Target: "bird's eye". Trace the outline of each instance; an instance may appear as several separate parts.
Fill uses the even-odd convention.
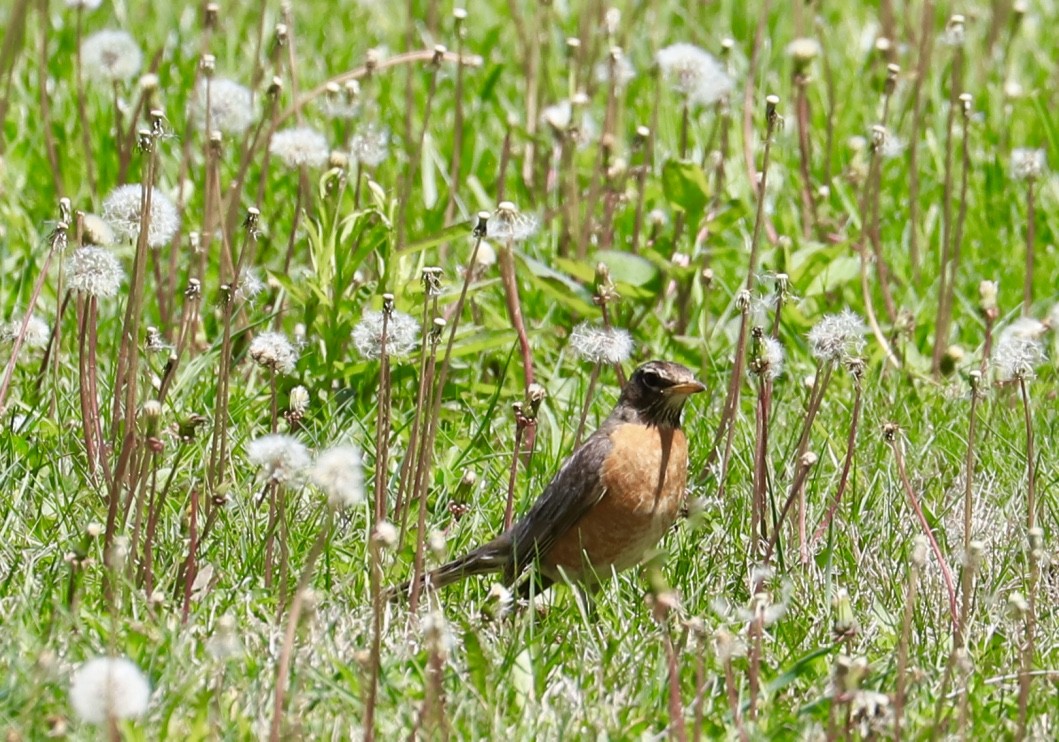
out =
[[[643,383],[650,388],[655,389],[659,388],[662,384],[661,376],[653,371],[645,371],[642,376]]]

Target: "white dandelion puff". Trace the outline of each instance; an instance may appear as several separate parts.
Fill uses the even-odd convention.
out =
[[[272,137],[269,147],[271,153],[282,160],[287,167],[296,168],[304,166],[319,168],[327,164],[330,153],[330,148],[326,138],[319,132],[309,127],[295,127],[276,132]]]
[[[612,58],[598,63],[595,69],[595,76],[597,81],[602,84],[614,84],[616,88],[623,89],[630,83],[635,76],[636,72],[635,68],[625,55],[612,49]]]
[[[140,47],[129,33],[117,30],[103,30],[86,37],[81,46],[82,63],[85,74],[88,78],[104,83],[124,82],[130,79],[139,72],[142,62],[142,53]]]
[[[99,298],[113,297],[117,294],[125,275],[118,258],[106,249],[97,247],[83,247],[73,252],[68,262],[69,278],[68,286],[70,290]]]
[[[362,503],[365,499],[361,452],[357,447],[349,445],[340,445],[329,449],[318,456],[309,473],[310,478],[314,485],[327,495],[330,507],[336,511]]]
[[[394,310],[386,323],[386,351],[388,356],[396,358],[407,356],[416,346],[419,338],[419,324],[412,316]],[[352,332],[352,341],[358,352],[367,359],[375,359],[381,356],[382,350],[384,313],[380,311],[367,310]]]
[[[249,347],[249,355],[254,362],[277,373],[287,375],[293,373],[299,355],[297,350],[288,338],[282,333],[270,331],[262,333],[254,338]]]
[[[261,480],[273,483],[297,483],[302,479],[311,462],[308,450],[303,444],[289,435],[277,434],[269,434],[250,441],[246,447],[246,455],[250,462],[259,468]]]
[[[848,309],[838,314],[827,315],[810,330],[808,338],[812,355],[822,361],[839,361],[852,356],[859,356],[866,343],[864,338],[867,328],[860,316]]]
[[[350,140],[350,154],[354,160],[366,167],[375,168],[386,159],[389,149],[389,134],[387,130],[374,124],[366,124],[358,128]]]
[[[103,218],[120,237],[135,240],[139,237],[141,225],[143,190],[142,184],[128,184],[117,187],[108,194],[103,204]],[[158,248],[167,244],[176,232],[180,223],[179,212],[171,200],[157,188],[151,190],[151,198],[147,242],[149,247]]]
[[[487,236],[492,239],[499,240],[522,241],[536,233],[538,226],[537,219],[532,215],[521,213],[512,202],[504,201],[499,204],[497,209],[488,221],[487,226]]]
[[[575,327],[570,338],[570,344],[576,354],[583,359],[593,363],[615,364],[624,362],[630,357],[633,349],[633,342],[631,336],[626,330],[618,328],[607,328],[584,322]]]
[[[1042,149],[1019,148],[1012,150],[1011,159],[1011,174],[1014,179],[1021,180],[1034,180],[1040,177],[1047,168],[1046,152]]]
[[[48,343],[51,332],[49,323],[33,314],[28,321],[22,343],[23,349],[37,349],[44,348]],[[24,318],[17,318],[0,325],[0,342],[10,343],[18,336],[21,330]]]
[[[140,717],[146,712],[150,698],[150,687],[147,679],[137,665],[127,658],[96,657],[81,664],[72,675],[69,694],[71,704],[76,714],[82,721],[92,724],[103,724],[111,720],[130,719]]]
[[[992,362],[997,368],[1003,380],[1029,380],[1034,378],[1036,367],[1042,364],[1045,358],[1042,344],[1039,339],[1031,335],[1008,332],[1000,335],[993,353]]]
[[[248,88],[237,82],[226,78],[215,77],[209,80],[203,79],[197,84],[189,105],[192,121],[200,129],[206,128],[208,112],[209,129],[235,135],[243,134],[254,121],[255,115],[252,93]],[[207,96],[209,100],[209,109],[207,113]]]
[[[734,88],[734,83],[718,60],[705,50],[688,43],[677,43],[660,50],[657,54],[656,60],[663,74],[688,101],[702,105],[709,105],[730,95]]]

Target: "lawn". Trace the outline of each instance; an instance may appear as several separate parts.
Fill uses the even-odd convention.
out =
[[[1059,671],[1056,364],[1059,357],[1059,183],[1049,167],[1059,159],[1057,8],[1051,2],[895,3],[516,2],[180,3],[9,0],[0,11],[0,716],[5,739],[679,739],[1056,738]],[[636,367],[654,358],[683,364],[707,387],[683,409],[689,456],[685,508],[640,568],[520,597],[498,572],[432,591],[414,578],[489,540],[529,509],[567,457],[607,416]]]

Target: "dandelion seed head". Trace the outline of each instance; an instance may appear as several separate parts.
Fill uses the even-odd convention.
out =
[[[210,131],[218,130],[226,134],[237,135],[243,134],[253,122],[255,115],[252,92],[246,87],[228,78],[215,77],[208,79],[202,78],[197,84],[189,105],[192,121],[200,129],[206,128],[208,118]],[[209,100],[209,108],[207,117],[207,96]]]
[[[587,113],[577,110],[570,100],[563,100],[558,103],[544,108],[541,113],[540,120],[542,125],[549,128],[556,137],[568,136],[580,147],[591,141],[596,132],[594,123]],[[580,112],[580,116],[576,119],[574,115]]]
[[[624,362],[630,357],[633,349],[633,341],[628,331],[618,328],[607,328],[585,322],[576,326],[570,336],[570,344],[576,354],[583,359],[592,363],[615,364]]]
[[[906,148],[906,144],[902,139],[891,133],[887,133],[879,150],[882,157],[888,160],[900,157],[904,152]]]
[[[1000,330],[997,335],[998,342],[1002,341],[1010,335],[1038,340],[1043,337],[1048,328],[1045,323],[1031,317],[1020,317],[1015,320]]]
[[[116,720],[138,718],[146,712],[150,698],[150,687],[147,679],[137,665],[127,658],[98,657],[82,663],[72,675],[69,693],[70,702],[76,714],[82,721],[92,724],[103,724],[112,719]]]
[[[309,475],[311,482],[327,495],[330,507],[335,511],[361,504],[365,499],[361,452],[356,446],[342,445],[330,448],[319,455],[310,470]]]
[[[125,275],[118,258],[106,249],[97,247],[83,247],[73,252],[68,262],[69,276],[68,286],[71,290],[99,298],[114,297],[117,293]]]
[[[399,535],[395,526],[390,522],[385,520],[378,523],[375,528],[371,538],[377,545],[384,549],[389,549],[394,547],[397,543]]]
[[[269,434],[250,441],[246,447],[246,454],[249,461],[260,469],[260,476],[265,481],[275,483],[297,483],[302,479],[311,462],[308,450],[304,445],[291,436],[282,434]]]
[[[802,37],[793,40],[789,43],[786,49],[787,54],[792,58],[796,66],[803,68],[820,55],[822,50],[819,41],[814,38]]]
[[[868,330],[860,316],[846,308],[842,313],[827,315],[810,330],[808,338],[812,355],[820,361],[840,361],[848,357],[860,355],[866,344],[864,336]]]
[[[522,241],[529,238],[537,231],[538,225],[537,219],[532,215],[521,213],[512,202],[505,201],[500,203],[487,224],[487,236],[495,240],[516,241]]]
[[[1047,162],[1045,149],[1021,148],[1012,150],[1011,159],[1011,175],[1015,180],[1032,181],[1040,177],[1047,170]]]
[[[128,184],[117,187],[108,194],[103,204],[103,217],[120,238],[138,240],[141,224],[143,189],[141,184]],[[148,229],[147,244],[154,249],[167,245],[179,227],[179,213],[172,201],[156,187],[151,192],[150,216]]]
[[[102,0],[65,0],[66,7],[73,9],[80,9],[88,11],[97,9],[102,5]]]
[[[596,80],[602,85],[613,83],[617,89],[624,89],[632,81],[636,73],[635,67],[616,46],[611,52],[611,59],[605,60],[597,64],[595,71]]]
[[[389,151],[389,132],[385,129],[373,124],[366,124],[359,127],[350,140],[350,154],[361,165],[371,168],[375,168],[385,160]]]
[[[254,269],[248,269],[241,275],[235,294],[236,297],[244,301],[251,302],[266,288],[265,284]]]
[[[956,14],[950,17],[945,30],[941,38],[942,43],[949,46],[962,46],[965,42],[966,38],[965,25],[965,19],[963,15]]]
[[[361,107],[359,99],[360,85],[355,79],[342,86],[335,84],[328,85],[324,95],[319,102],[319,107],[324,116],[331,119],[348,120],[355,118],[359,115]]]
[[[297,350],[284,333],[270,331],[259,334],[254,338],[249,347],[249,355],[254,362],[277,373],[287,375],[293,373],[299,355]]]
[[[394,310],[386,323],[386,352],[389,357],[397,358],[406,356],[416,347],[419,337],[419,324],[412,316]],[[384,313],[380,311],[367,310],[352,332],[352,341],[358,352],[367,359],[376,359],[382,355]]]
[[[687,43],[677,43],[660,50],[657,54],[656,60],[664,76],[670,80],[674,87],[692,103],[707,105],[714,103],[730,95],[734,88],[733,81],[716,58],[701,48]]]
[[[773,382],[782,375],[785,359],[785,352],[781,343],[776,339],[770,336],[766,336],[761,339],[761,346],[759,355],[753,362],[753,366],[751,370]]]
[[[118,30],[102,30],[91,35],[84,39],[81,49],[83,70],[87,78],[106,84],[128,81],[139,72],[142,62],[142,53],[140,47],[129,33]]]
[[[327,140],[321,133],[310,127],[295,127],[276,132],[272,137],[269,147],[270,152],[284,162],[287,167],[294,168],[305,166],[319,169],[328,163],[330,148]]]
[[[999,336],[993,353],[992,362],[997,368],[1003,380],[1029,380],[1035,377],[1035,370],[1044,360],[1044,352],[1043,347],[1038,337],[1016,332],[1002,332]]]
[[[34,315],[29,318],[22,344],[23,349],[40,349],[47,346],[51,332],[50,323]],[[0,342],[7,343],[13,342],[20,332],[24,318],[16,318],[0,325]]]

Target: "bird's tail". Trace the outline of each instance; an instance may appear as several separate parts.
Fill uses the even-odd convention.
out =
[[[498,539],[482,546],[423,575],[420,579],[420,586],[438,589],[472,576],[497,572],[509,571],[510,550]],[[410,594],[414,582],[410,580],[399,585],[388,588],[385,593],[386,599],[391,601]]]

